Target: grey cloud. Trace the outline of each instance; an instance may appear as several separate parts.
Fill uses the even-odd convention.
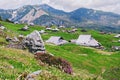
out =
[[[12,9],[20,7],[24,5],[28,5],[31,4],[29,5],[40,4],[41,2],[41,0],[0,0],[0,8],[5,9]]]
[[[99,10],[108,11],[118,13],[120,14],[120,9],[119,11],[120,4],[120,0],[48,0],[50,1],[47,0],[47,4],[48,4],[59,9],[70,11],[71,11],[78,8],[82,7],[91,8]]]
[[[17,8],[23,6],[23,5],[27,5],[31,4],[29,5],[40,4],[44,3],[48,4],[53,7],[59,9],[67,11],[71,11],[76,9],[79,8],[83,7],[95,9],[99,10],[108,11],[116,13],[119,13],[120,15],[120,8],[119,10],[120,6],[120,0],[0,0],[0,8],[7,9],[13,8]]]

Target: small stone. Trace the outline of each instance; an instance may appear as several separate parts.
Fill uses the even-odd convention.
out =
[[[35,76],[36,78],[42,71],[43,70],[40,70],[36,71],[32,73],[28,74],[25,80],[35,80]]]

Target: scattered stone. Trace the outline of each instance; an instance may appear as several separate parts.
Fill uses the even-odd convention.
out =
[[[23,44],[19,43],[15,43],[11,42],[6,46],[9,48],[21,49],[25,49],[24,48]]]
[[[59,28],[65,28],[65,26],[61,26],[63,25],[59,26]]]
[[[26,72],[22,73],[22,74],[18,76],[16,80],[26,80],[28,79],[24,79],[27,77],[28,73]]]
[[[120,46],[112,46],[112,49],[116,51],[119,51],[120,50]]]
[[[18,37],[20,38],[24,38],[24,35],[19,35]]]
[[[41,34],[45,33],[45,30],[42,30],[38,32]]]
[[[23,35],[19,35],[18,37],[19,41],[23,42],[21,41],[26,38],[25,37],[24,35]]]
[[[47,27],[46,30],[52,30],[52,28]]]
[[[34,23],[28,23],[29,26],[34,26]]]
[[[57,28],[53,28],[55,29],[48,27],[45,29],[53,32],[56,32],[60,30]]]
[[[120,40],[117,41],[120,42]]]
[[[21,28],[22,31],[26,31],[30,28],[26,25],[25,27]]]
[[[35,79],[42,71],[43,70],[40,70],[36,71],[27,75],[28,76],[24,79],[27,80],[37,80]]]
[[[120,38],[120,34],[118,34],[113,37],[117,38]]]
[[[71,30],[67,30],[68,33],[74,33],[79,30],[75,28]]]
[[[5,27],[4,27],[1,23],[0,25],[0,29],[5,30],[7,28]]]
[[[57,28],[54,29],[52,29],[52,32],[56,32],[60,30]]]
[[[13,23],[15,24],[19,24],[19,22],[17,21],[15,22]]]
[[[12,38],[11,38],[7,36],[6,39],[7,43],[8,42],[12,41]]]
[[[19,39],[16,37],[15,36],[12,40],[12,42],[19,42]]]

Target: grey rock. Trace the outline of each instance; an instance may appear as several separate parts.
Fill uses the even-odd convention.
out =
[[[45,30],[42,30],[38,32],[41,34],[45,33]]]
[[[27,47],[28,47],[29,51],[33,53],[37,52],[38,51],[44,52],[45,50],[44,43],[42,39],[40,33],[39,35],[39,31],[36,30],[34,31],[30,34],[26,36],[27,37],[23,40],[23,44]]]
[[[36,78],[42,71],[43,70],[40,70],[36,71],[32,73],[28,74],[25,80],[35,80],[35,76]]]
[[[11,38],[7,36],[6,39],[7,43],[8,42],[12,41],[12,38]]]
[[[4,26],[0,24],[0,28],[1,30],[5,30],[7,28],[5,27]]]
[[[16,37],[15,37],[11,40],[14,42],[19,42],[19,39]]]
[[[120,51],[120,46],[112,46],[112,49],[116,51]]]
[[[26,31],[30,28],[27,26],[23,26],[25,27],[21,28],[22,31]]]

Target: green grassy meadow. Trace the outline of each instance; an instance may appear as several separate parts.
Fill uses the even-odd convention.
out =
[[[113,71],[110,70],[115,67],[115,68],[119,68],[120,64],[120,51],[111,52],[111,47],[117,45],[115,46],[120,46],[120,43],[115,41],[118,41],[119,39],[114,38],[114,35],[116,34],[99,34],[99,32],[97,31],[91,30],[87,30],[87,32],[81,32],[81,29],[77,29],[79,30],[75,33],[72,33],[62,32],[62,30],[61,30],[58,32],[45,31],[48,33],[42,34],[42,37],[44,41],[48,39],[49,39],[50,36],[60,36],[69,41],[69,40],[73,39],[77,39],[80,34],[90,34],[97,40],[105,47],[105,50],[101,50],[89,47],[80,46],[75,44],[69,43],[64,45],[58,46],[52,45],[45,43],[46,51],[49,53],[51,53],[57,57],[61,57],[65,59],[71,63],[74,72],[73,75],[69,75],[60,71],[57,69],[53,67],[43,66],[39,65],[39,63],[38,61],[34,59],[34,55],[30,53],[26,50],[10,49],[4,47],[7,43],[2,35],[0,35],[0,80],[16,80],[17,77],[21,74],[26,72],[29,73],[33,72],[37,70],[41,70],[42,69],[45,73],[47,70],[47,74],[45,76],[44,74],[46,73],[41,74],[37,79],[38,80],[110,80],[109,76],[113,76],[111,78],[111,80],[116,79],[114,80],[119,80],[120,78],[119,76],[115,75],[116,73],[119,75],[120,75],[120,73],[116,71],[115,73],[111,74],[107,74]],[[16,24],[5,22],[0,22],[2,24],[10,31],[4,33],[8,34],[6,35],[16,36],[20,34],[26,35],[30,33],[34,30],[45,30],[45,28],[44,27],[35,25],[36,26],[30,26],[30,27],[29,31],[20,31],[19,29],[23,27],[26,24]],[[68,29],[72,29],[70,28],[65,28]]]

